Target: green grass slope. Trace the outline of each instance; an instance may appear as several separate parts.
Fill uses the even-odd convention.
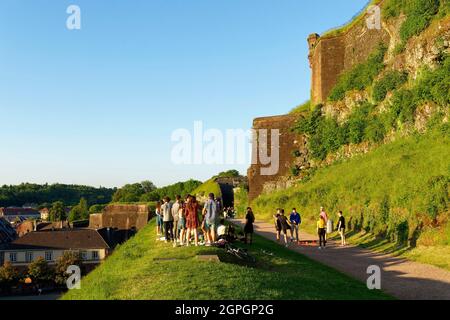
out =
[[[80,290],[73,290],[62,296],[63,300],[120,299],[146,300],[159,299],[169,300],[176,299],[209,300],[229,299],[233,300],[250,299],[388,299],[391,298],[379,291],[371,291],[362,283],[305,257],[260,237],[255,237],[255,242],[249,251],[257,258],[257,264],[251,267],[243,265],[226,254],[223,249],[202,247],[174,248],[170,245],[156,241],[154,220],[148,226],[119,248],[99,267],[82,279]],[[197,259],[198,254],[218,254],[223,262],[208,262]],[[272,252],[273,256],[266,254]]]
[[[211,179],[205,182],[193,191],[192,194],[202,197],[207,197],[209,193],[213,193],[217,197],[221,197],[221,190],[219,184],[214,180],[216,179]]]
[[[324,206],[335,221],[338,210],[343,210],[353,234],[360,244],[381,250],[408,254],[413,259],[450,269],[450,228],[447,222],[449,217],[450,146],[449,125],[445,124],[423,135],[417,134],[399,139],[389,144],[383,145],[367,154],[358,156],[317,170],[310,179],[286,190],[260,196],[251,203],[258,219],[270,220],[277,207],[289,210],[295,206],[303,214],[303,228],[311,232],[315,232],[315,222],[318,216],[320,206]]]

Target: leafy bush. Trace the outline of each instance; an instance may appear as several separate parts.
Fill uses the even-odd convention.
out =
[[[400,29],[400,36],[404,45],[408,39],[415,35],[419,34],[428,27],[432,19],[439,11],[444,14],[447,12],[448,0],[441,1],[437,0],[387,0],[383,7],[383,16],[387,19],[398,17],[402,13],[406,14],[406,19]]]
[[[381,71],[384,67],[383,61],[387,49],[384,44],[380,44],[376,50],[369,56],[366,62],[358,64],[355,67],[341,75],[337,83],[329,95],[329,100],[334,101],[338,101],[343,99],[346,92],[353,90],[363,90],[372,84],[373,80]]]
[[[366,128],[365,129],[365,139],[369,140],[369,141],[377,143],[382,141],[384,138],[386,134],[386,128],[379,116],[375,116],[370,120],[369,120]]]
[[[395,118],[399,119],[403,123],[412,122],[414,119],[414,113],[417,106],[417,102],[413,91],[406,89],[402,89],[395,92],[391,100],[391,111]]]
[[[407,73],[398,71],[390,71],[381,79],[374,84],[373,91],[373,98],[376,102],[380,102],[384,100],[388,92],[398,88],[401,85],[405,83],[408,77]]]

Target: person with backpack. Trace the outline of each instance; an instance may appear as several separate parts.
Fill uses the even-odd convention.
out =
[[[296,208],[293,208],[290,216],[291,230],[291,234],[294,235],[295,233],[297,244],[299,244],[299,227],[301,223],[301,217],[299,213],[297,212]],[[292,239],[291,239],[292,241],[294,240]]]
[[[203,209],[204,217],[204,222],[205,222],[204,226],[205,230],[208,235],[209,241],[206,245],[207,247],[216,242],[216,230],[219,211],[218,213],[218,206],[213,193],[209,193],[209,198],[205,204]]]
[[[246,218],[246,223],[244,227],[245,241],[246,245],[248,242],[248,235],[250,235],[250,244],[252,244],[252,241],[254,229],[253,224],[255,221],[255,217],[251,208],[249,207],[248,206],[245,220]]]

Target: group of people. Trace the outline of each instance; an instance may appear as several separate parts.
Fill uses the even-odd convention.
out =
[[[302,221],[300,215],[294,207],[289,217],[286,217],[284,209],[279,208],[274,216],[274,220],[277,239],[279,242],[282,234],[284,238],[285,247],[289,247],[288,236],[288,230],[290,233],[290,237],[291,243],[295,241],[300,245],[299,234],[299,228]],[[332,221],[328,219],[328,216],[323,207],[321,207],[319,217],[316,223],[316,227],[319,240],[319,250],[326,248],[327,238],[327,233],[331,233],[333,229]],[[346,239],[345,234],[346,226],[344,217],[342,211],[339,211],[338,216],[338,222],[336,228],[340,235],[341,239],[341,246],[346,246]]]
[[[169,242],[173,242],[173,247],[186,245],[189,246],[193,237],[195,246],[202,244],[210,246],[216,242],[219,236],[224,235],[226,231],[223,219],[221,218],[222,206],[220,199],[216,199],[213,193],[211,192],[201,211],[201,215],[199,215],[200,205],[194,195],[187,195],[184,200],[178,195],[173,203],[169,197],[164,197],[163,202],[157,202],[155,211],[157,220],[157,236],[163,236],[159,239]],[[199,241],[199,228],[202,233],[202,241]]]
[[[204,245],[209,246],[213,245],[228,232],[223,219],[229,217],[235,212],[232,208],[223,209],[221,200],[212,193],[210,193],[207,200],[201,209],[201,213],[199,216],[200,206],[195,196],[191,195],[187,195],[184,200],[178,195],[173,203],[169,197],[164,197],[163,201],[157,202],[156,206],[157,228],[157,236],[163,236],[159,239],[169,242],[173,242],[173,246],[190,246],[192,237],[195,246]],[[280,241],[283,234],[284,239],[284,243],[287,248],[290,243],[295,242],[300,245],[299,233],[299,229],[302,222],[301,216],[295,207],[287,218],[284,209],[279,208],[274,216],[274,220],[277,240]],[[319,239],[319,249],[326,249],[327,239],[327,233],[333,232],[333,224],[322,206],[316,224],[317,232]],[[245,214],[244,239],[244,243],[252,243],[254,230],[253,226],[255,219],[252,209],[248,207]],[[336,227],[341,237],[341,245],[345,247],[346,243],[345,233],[346,223],[342,211],[338,212],[338,222]],[[290,242],[288,241],[289,234],[290,232]]]

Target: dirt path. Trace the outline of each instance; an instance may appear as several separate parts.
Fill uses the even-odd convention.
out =
[[[410,261],[385,254],[376,253],[354,246],[341,247],[334,242],[331,241],[327,243],[327,250],[320,250],[315,246],[299,246],[292,244],[291,249],[319,262],[329,266],[366,283],[368,277],[367,268],[372,265],[378,265],[381,269],[381,286],[382,290],[391,295],[400,299],[409,300],[433,300],[438,299],[450,300],[450,272],[433,266]],[[277,241],[273,224],[262,222],[256,222],[254,226],[256,233],[270,240]],[[316,237],[301,231],[300,234],[301,240],[317,240]],[[235,224],[243,226],[244,220],[230,220]]]

